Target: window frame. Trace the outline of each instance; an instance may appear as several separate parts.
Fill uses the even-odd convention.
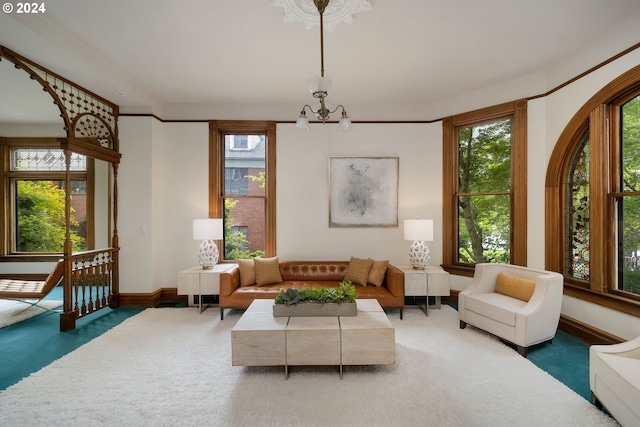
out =
[[[56,180],[65,181],[66,171],[11,171],[12,149],[17,148],[50,148],[61,149],[60,142],[55,138],[44,137],[40,138],[20,137],[9,137],[0,139],[0,156],[3,168],[2,180],[1,184],[3,193],[0,202],[0,209],[4,215],[4,220],[0,224],[0,233],[2,237],[2,244],[0,248],[0,261],[50,261],[59,259],[63,252],[49,253],[38,252],[34,253],[18,252],[14,251],[15,243],[15,234],[13,229],[15,222],[15,207],[12,195],[14,194],[13,183],[15,179],[30,180]],[[87,250],[95,249],[95,218],[94,214],[95,204],[95,190],[94,159],[86,155],[86,171],[70,171],[71,180],[82,179],[86,180],[86,235],[85,239]]]
[[[517,265],[526,265],[527,257],[527,100],[523,99],[448,117],[443,120],[443,268],[453,274],[472,277],[476,266],[457,262],[458,216],[457,202],[458,160],[458,142],[457,137],[459,128],[502,120],[507,118],[511,118],[511,224],[510,255],[511,263]]]
[[[233,120],[227,121],[218,120],[209,122],[209,218],[222,218],[224,214],[224,166],[225,150],[224,135],[229,133],[266,134],[265,159],[265,170],[266,176],[265,187],[265,245],[264,250],[266,258],[276,256],[276,122],[270,121],[237,121]],[[223,243],[218,242],[220,253],[224,253]],[[232,262],[224,260],[220,262]]]
[[[640,93],[640,66],[636,66],[607,84],[582,106],[569,122],[558,139],[548,165],[545,190],[546,205],[545,220],[545,265],[548,270],[564,273],[566,269],[564,254],[566,245],[564,224],[562,220],[566,206],[565,185],[570,160],[583,133],[588,130],[590,141],[590,282],[565,277],[564,294],[635,316],[640,318],[640,296],[618,290],[615,285],[617,272],[615,215],[616,199],[620,194],[619,181],[619,169],[620,109],[622,104]]]

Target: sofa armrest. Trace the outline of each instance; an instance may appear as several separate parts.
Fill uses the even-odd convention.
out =
[[[239,267],[236,265],[230,269],[220,274],[220,296],[228,296],[232,294],[240,285],[240,280]]]
[[[404,298],[404,274],[401,270],[394,266],[389,264],[387,267],[385,274],[384,285],[388,289],[390,293],[396,297],[400,297]]]

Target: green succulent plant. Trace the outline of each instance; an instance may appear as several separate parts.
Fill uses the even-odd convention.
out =
[[[309,288],[298,289],[290,288],[286,290],[281,290],[274,300],[275,304],[282,304],[291,305],[305,301],[321,303],[332,303],[353,302],[356,298],[358,294],[354,285],[349,281],[342,281],[338,288],[319,288],[315,289]]]

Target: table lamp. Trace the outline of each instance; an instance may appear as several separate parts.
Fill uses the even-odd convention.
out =
[[[203,240],[199,248],[198,257],[199,262],[203,269],[210,269],[218,262],[219,252],[215,240],[219,240],[223,238],[223,219],[210,218],[206,219],[193,219],[193,240]]]
[[[409,259],[414,270],[424,270],[428,265],[430,261],[430,251],[425,241],[433,241],[433,220],[427,219],[412,219],[410,220],[404,220],[404,239],[414,241],[410,248],[409,255]]]

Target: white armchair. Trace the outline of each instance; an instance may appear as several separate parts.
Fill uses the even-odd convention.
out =
[[[640,336],[632,340],[618,344],[608,345],[597,345],[591,346],[589,351],[590,355],[589,369],[590,373],[590,386],[593,404],[600,408],[604,405],[612,416],[623,426],[640,426],[640,410],[639,406],[640,400]]]
[[[488,332],[516,345],[519,353],[526,358],[527,347],[552,340],[555,336],[559,322],[563,291],[563,277],[560,273],[505,264],[480,263],[476,264],[473,282],[468,288],[459,293],[458,301],[460,325],[462,329],[468,324]],[[499,282],[498,290],[495,286]]]

